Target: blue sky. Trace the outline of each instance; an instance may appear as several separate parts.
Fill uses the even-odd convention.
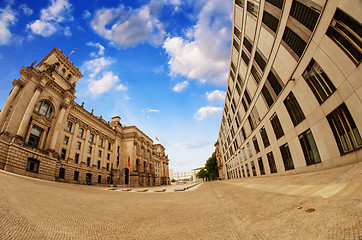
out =
[[[80,104],[84,102],[87,110],[110,121],[113,116],[120,116],[122,124],[137,126],[157,143],[156,138],[164,145],[170,160],[170,168],[179,171],[201,167],[214,150],[214,144],[217,139],[225,95],[230,54],[232,18],[232,0],[153,0],[147,1],[135,0],[123,1],[59,0],[25,1],[8,0],[0,2],[0,73],[0,106],[4,105],[9,92],[12,88],[12,80],[20,77],[19,71],[21,67],[30,65],[36,58],[38,62],[56,46],[68,56],[73,49],[78,49],[69,58],[82,72],[84,77],[79,80],[76,89],[76,102]]]

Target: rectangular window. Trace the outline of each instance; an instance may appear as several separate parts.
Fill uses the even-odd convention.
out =
[[[273,152],[270,152],[267,154],[268,162],[271,173],[277,173],[277,170],[273,154]]]
[[[69,132],[71,132],[73,123],[69,121],[67,125],[66,130]]]
[[[361,147],[362,143],[361,137],[356,125],[348,109],[344,103],[336,109],[327,116],[327,119],[332,130],[338,146],[339,150],[342,155],[349,152]]]
[[[241,89],[238,82],[236,82],[236,89],[239,97],[241,94]]]
[[[273,5],[282,10],[284,2],[284,0],[266,0],[266,2],[268,2]]]
[[[234,38],[233,41],[233,45],[239,53],[240,50],[240,45]]]
[[[69,137],[67,136],[65,136],[63,142],[64,145],[67,145],[69,140]]]
[[[242,55],[241,56],[244,61],[248,67],[248,65],[250,60],[246,53],[243,51],[242,50]]]
[[[248,1],[247,4],[247,11],[253,15],[253,16],[257,17],[258,13],[258,7],[259,9],[258,5],[253,4],[253,3]]]
[[[241,40],[241,32],[238,28],[234,26],[234,33],[236,37],[240,40]]]
[[[253,162],[252,160],[251,165],[253,176],[257,176],[256,169],[254,161]]]
[[[286,171],[289,170],[294,169],[294,166],[291,154],[287,143],[281,146],[280,145],[280,150],[282,157],[284,165],[284,167]]]
[[[248,164],[245,164],[246,171],[247,173],[247,177],[250,177],[250,174]]]
[[[293,18],[297,20],[310,30],[313,31],[319,17],[319,12],[312,8],[296,0],[294,0],[291,7],[290,14]]]
[[[108,146],[108,150],[111,150],[111,145],[112,145],[109,141]]]
[[[267,84],[265,84],[262,89],[262,94],[269,108],[271,107],[275,100],[272,96],[270,92],[268,86],[267,88]]]
[[[260,150],[256,136],[255,135],[252,139],[254,147],[256,153],[259,153],[260,151]]]
[[[90,137],[90,142],[93,142],[94,140],[94,134],[91,134]]]
[[[290,93],[286,98],[284,101],[284,104],[287,110],[292,121],[294,126],[296,126],[305,119],[304,113],[303,112],[300,106],[297,101],[297,100],[292,92],[290,92]]]
[[[240,84],[240,88],[242,89],[244,85],[244,83],[240,76],[240,74],[238,74],[237,79],[238,83]]]
[[[60,168],[59,171],[59,178],[64,179],[65,177],[65,169],[64,168]]]
[[[101,167],[101,161],[97,161],[97,168],[100,169]]]
[[[260,173],[261,175],[265,175],[265,171],[263,163],[261,156],[259,159],[258,157],[258,162]]]
[[[98,175],[98,182],[100,185],[101,181],[101,175]]]
[[[303,53],[305,48],[307,44],[302,38],[288,27],[286,27],[282,38],[283,40],[298,57],[301,57],[302,53]]]
[[[107,154],[107,160],[110,160],[110,154]]]
[[[66,154],[66,149],[62,149],[61,152],[61,157],[60,155],[61,159],[63,159],[64,161]]]
[[[40,161],[37,160],[33,158],[28,158],[27,164],[26,171],[34,173],[38,173],[39,169]]]
[[[255,54],[254,61],[255,59],[255,61],[258,65],[263,72],[264,70],[266,65],[266,61],[265,61],[263,56],[262,55],[259,51],[258,49]]]
[[[250,144],[249,141],[246,145],[246,147],[248,151],[249,158],[251,158],[253,156],[251,146],[250,148]]]
[[[74,181],[79,181],[79,173],[80,172],[76,171],[74,173]]]
[[[284,132],[281,125],[277,115],[275,112],[270,119],[272,125],[276,138],[277,139],[282,138],[280,137],[284,136]]]
[[[103,139],[100,139],[99,146],[103,147]]]
[[[81,142],[77,142],[76,149],[79,150],[81,149]]]
[[[362,28],[360,23],[343,12],[341,10],[337,9],[328,29],[326,35],[330,37],[347,55],[354,63],[355,65],[359,65],[361,61],[362,57],[362,32],[361,30]]]
[[[245,178],[245,175],[244,166],[241,166],[243,178]]]
[[[87,164],[88,168],[90,165],[90,161],[91,161],[90,157],[87,157]]]
[[[243,8],[244,4],[244,0],[235,0],[235,4]]]
[[[250,54],[252,50],[252,45],[250,41],[245,37],[244,38],[243,44],[249,52]]]
[[[89,146],[88,151],[89,155],[92,151],[92,148],[93,147]]]
[[[79,133],[79,135],[78,136],[82,138],[84,133],[84,129],[82,128],[80,128]]]
[[[107,163],[106,166],[107,171],[109,171],[109,163]]]
[[[315,142],[314,138],[310,129],[309,129],[298,136],[300,143],[302,147],[303,152],[306,162],[307,165],[310,165],[315,164],[321,162],[320,156]]]
[[[35,126],[33,126],[30,133],[28,141],[28,143],[31,147],[36,148],[38,147],[40,141],[41,135],[43,130]]]
[[[263,141],[263,143],[265,148],[269,146],[270,144],[267,134],[265,127],[263,126],[260,130],[261,137]]]
[[[279,96],[280,93],[284,86],[284,85],[280,79],[277,74],[274,74],[274,70],[272,69],[269,73],[267,79],[267,80],[270,84],[276,96]]]
[[[253,76],[257,84],[258,85],[261,79],[261,73],[256,69],[254,65],[252,65],[251,72],[251,73]]]
[[[79,162],[79,154],[77,153],[76,152],[75,157],[74,159],[76,164],[80,163]]]
[[[102,155],[102,151],[100,149],[99,152],[98,156],[101,157]]]
[[[313,58],[302,75],[307,83],[320,104],[321,104],[331,95],[335,92],[336,88],[321,67],[316,63],[314,59]]]
[[[279,21],[278,19],[266,11],[264,11],[263,14],[262,22],[268,27],[275,33],[276,33],[278,27]]]

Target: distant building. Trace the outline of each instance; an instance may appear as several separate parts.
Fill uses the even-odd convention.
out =
[[[362,128],[362,75],[361,71],[362,47],[361,23],[362,2],[346,0],[276,0],[254,1],[235,0],[233,10],[233,27],[230,66],[226,96],[221,125],[218,138],[223,166],[227,179],[268,175],[281,175],[322,170],[362,161],[362,142],[360,132]]]
[[[217,163],[219,178],[219,179],[223,180],[225,179],[224,168],[223,162],[220,150],[219,142],[217,142],[214,144],[215,148],[215,152]]]
[[[150,138],[135,126],[125,126],[120,123],[120,117],[113,117],[111,122],[106,122],[102,116],[98,117],[84,109],[83,105],[78,105],[75,101],[75,86],[79,78],[83,76],[79,70],[58,48],[54,48],[49,54],[34,67],[35,62],[28,67],[23,67],[20,71],[21,77],[13,82],[14,87],[10,93],[6,102],[0,113],[0,169],[32,177],[72,183],[89,184],[121,184],[129,186],[148,186],[161,185],[170,183],[168,166],[169,160],[164,147],[160,144],[154,144]]]
[[[204,180],[202,178],[198,178],[197,175],[203,167],[201,167],[199,168],[193,169],[191,170],[192,174],[192,178],[193,182],[196,182]]]
[[[174,179],[173,169],[169,169],[169,176],[170,180]]]
[[[178,172],[174,172],[174,178],[176,181],[183,180],[192,180],[193,173],[190,171],[176,171]]]

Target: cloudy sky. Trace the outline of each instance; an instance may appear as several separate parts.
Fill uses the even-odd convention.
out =
[[[156,136],[165,147],[170,160],[170,168],[178,171],[187,170],[203,166],[208,157],[212,154],[219,130],[227,80],[228,65],[230,53],[232,15],[232,0],[111,0],[103,1],[81,0],[55,0],[29,1],[5,0],[0,3],[0,102],[1,109],[12,87],[12,80],[20,77],[19,71],[21,67],[30,65],[36,58],[38,62],[56,46],[68,56],[73,49],[78,49],[69,58],[82,72],[84,77],[79,80],[76,89],[76,103],[85,102],[85,107],[89,112],[93,109],[95,114],[109,120],[114,116],[120,116],[122,124],[137,126],[157,143]]]

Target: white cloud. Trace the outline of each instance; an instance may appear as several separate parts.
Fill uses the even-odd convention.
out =
[[[93,59],[85,62],[83,65],[89,73],[90,78],[92,78],[94,77],[103,70],[114,62],[115,61],[111,58],[100,57],[100,58]]]
[[[223,102],[225,99],[225,95],[226,93],[222,91],[218,90],[214,90],[214,91],[210,93],[208,92],[206,93],[207,99],[207,100],[211,102],[216,101],[218,101]]]
[[[106,8],[96,11],[92,20],[91,23],[92,28],[100,35],[110,40],[120,46],[128,47],[129,46],[135,45],[141,42],[148,42],[154,45],[161,45],[164,39],[165,33],[163,24],[157,19],[158,14],[162,4],[152,1],[151,2],[137,9],[126,9],[122,4],[117,8]]]
[[[184,81],[184,82],[179,83],[174,86],[173,89],[174,92],[182,92],[189,84],[189,82],[188,81]]]
[[[146,108],[146,111],[149,112],[159,113],[160,111],[161,110],[154,109]]]
[[[33,10],[29,8],[26,4],[21,4],[19,7],[20,11],[21,9],[25,15],[29,16],[33,14]]]
[[[88,80],[90,81],[90,83],[88,87],[90,92],[95,95],[99,95],[103,93],[107,92],[111,89],[117,84],[120,82],[119,77],[116,75],[111,71],[107,72],[105,72],[100,79],[96,80],[92,79]],[[120,85],[119,85],[115,88],[118,90],[125,90],[121,88],[120,87],[119,89]]]
[[[68,27],[62,27],[61,23],[74,20],[71,14],[71,4],[66,0],[51,0],[51,5],[46,8],[41,10],[40,14],[40,18],[29,24],[27,24],[27,28],[31,30],[32,33],[46,37],[52,35],[60,30],[63,30],[64,35],[69,36],[71,35],[70,28]]]
[[[201,107],[198,111],[198,112],[194,114],[194,119],[198,121],[200,121],[209,116],[215,114],[220,113],[222,112],[222,108],[220,107],[206,106],[208,107]]]
[[[122,84],[119,84],[116,88],[117,91],[127,91],[127,87]]]
[[[91,15],[91,14],[88,10],[84,10],[83,15],[82,13],[83,19],[86,19],[90,17]]]
[[[179,75],[193,79],[197,79],[201,82],[209,82],[218,85],[226,85],[227,81],[227,73],[229,65],[230,46],[232,2],[226,4],[224,0],[211,0],[206,2],[201,11],[196,25],[186,31],[186,39],[179,37],[168,37],[164,42],[163,47],[169,56],[169,65],[171,75]]]
[[[85,45],[94,47],[99,48],[97,55],[95,52],[91,52],[91,56],[95,57],[99,56],[103,56],[104,55],[104,51],[105,49],[102,45],[98,43],[89,42]]]
[[[15,13],[10,7],[10,6],[5,7],[7,8],[0,9],[0,45],[3,45],[7,44],[11,42],[12,34],[9,29],[10,26],[15,24],[16,20]]]

